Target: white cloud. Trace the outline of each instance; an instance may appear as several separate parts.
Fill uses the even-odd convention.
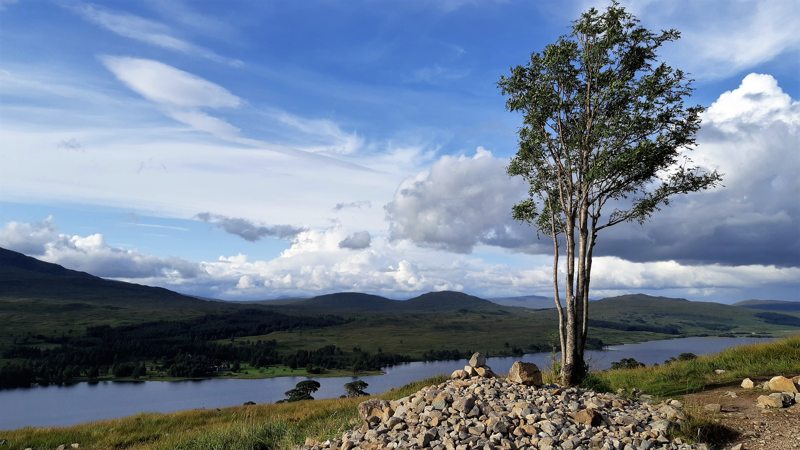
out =
[[[128,87],[152,102],[169,107],[186,108],[219,108],[223,107],[234,108],[240,106],[242,102],[240,98],[232,94],[223,87],[189,73],[154,60],[128,57],[106,56],[101,58],[104,65],[121,81]]]
[[[36,257],[43,260],[61,265],[74,270],[84,271],[102,277],[133,279],[159,279],[163,283],[181,283],[198,276],[199,265],[177,258],[160,258],[125,249],[110,246],[106,243],[103,235],[98,233],[84,236],[58,233],[50,216],[45,221],[34,223],[8,222],[0,232],[0,246]]]
[[[267,260],[253,260],[242,254],[223,256],[213,261],[191,262],[176,258],[162,258],[109,245],[101,234],[77,235],[59,233],[50,219],[37,224],[9,223],[0,231],[0,245],[27,252],[44,260],[97,275],[165,287],[192,294],[235,299],[315,295],[326,292],[361,291],[396,297],[408,297],[432,290],[459,290],[488,297],[537,293],[546,294],[552,290],[549,257],[526,256],[524,265],[492,264],[474,256],[449,254],[431,249],[418,248],[406,242],[390,242],[383,238],[373,239],[371,247],[359,249],[343,249],[337,244],[349,234],[339,226],[300,233],[280,256]],[[764,286],[792,288],[800,277],[800,267],[784,268],[762,265],[731,266],[717,265],[686,265],[673,261],[637,263],[614,257],[599,257],[595,259],[593,277],[594,295],[613,295],[627,292],[650,291],[668,291],[683,295],[689,292],[714,296],[724,291],[727,296],[720,299],[746,298],[745,290],[756,291]]]
[[[790,96],[781,89],[776,79],[768,74],[751,73],[747,75],[736,89],[722,93],[719,97],[706,111],[704,117],[706,123],[710,123],[727,131],[734,131],[743,124],[758,124],[762,125],[774,122],[783,122],[789,125],[800,126],[800,102],[793,101]]]
[[[649,0],[622,2],[640,18],[645,26],[652,29],[676,28],[682,32],[682,38],[676,43],[668,45],[665,51],[667,61],[689,72],[693,77],[706,79],[727,77],[769,61],[787,53],[800,51],[800,35],[796,31],[800,18],[800,11],[795,0],[740,0],[736,1],[720,0],[701,1],[683,0],[661,1]],[[583,6],[595,6],[596,2],[582,1]]]
[[[127,13],[115,11],[94,5],[85,3],[75,5],[69,8],[85,19],[110,31],[121,36],[168,50],[200,57],[213,61],[239,67],[243,64],[240,60],[224,57],[212,51],[175,36],[175,32],[165,24]]]
[[[408,239],[418,244],[441,248],[457,252],[469,252],[477,243],[489,243],[501,246],[522,246],[519,234],[520,226],[511,219],[511,206],[526,196],[526,185],[517,178],[512,179],[505,172],[506,161],[494,157],[488,150],[479,147],[473,156],[444,156],[433,165],[430,170],[404,180],[398,188],[391,203],[385,207],[390,225],[391,236],[395,239]]]
[[[52,221],[52,217],[48,217],[40,223],[29,223],[13,221],[7,223],[0,231],[0,247],[9,249],[31,255],[43,255],[45,252],[46,245],[57,237],[57,233]]]

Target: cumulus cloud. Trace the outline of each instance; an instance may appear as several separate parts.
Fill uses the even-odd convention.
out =
[[[338,245],[340,248],[351,249],[355,249],[355,250],[367,248],[370,246],[371,240],[371,234],[367,231],[360,231],[349,235],[344,239],[340,241]]]
[[[392,201],[385,208],[390,226],[390,234],[393,239],[408,239],[420,245],[440,248],[461,253],[470,252],[475,245],[480,243],[505,247],[521,247],[529,243],[530,230],[514,222],[511,218],[511,206],[526,195],[526,187],[522,180],[509,178],[505,171],[506,161],[493,157],[490,151],[479,147],[473,156],[444,156],[427,171],[405,180],[399,186]]]
[[[132,279],[153,278],[163,280],[185,281],[197,277],[200,271],[198,264],[178,258],[161,258],[144,254],[134,250],[124,249],[108,245],[102,233],[84,236],[59,233],[53,223],[52,218],[48,217],[45,221],[37,223],[9,222],[0,232],[0,246],[29,255],[76,270],[84,271],[97,276],[115,278]]]
[[[739,87],[724,93],[707,109],[698,138],[698,149],[691,155],[696,163],[724,173],[723,186],[709,192],[693,194],[675,201],[642,227],[635,225],[617,226],[599,240],[596,252],[602,255],[616,255],[635,261],[646,261],[672,259],[688,263],[771,264],[782,266],[800,266],[800,184],[797,173],[800,168],[798,145],[800,141],[800,104],[788,96],[771,75],[751,74],[743,79]]]
[[[216,62],[237,66],[241,66],[243,61],[224,57],[210,50],[192,43],[184,39],[177,37],[175,31],[165,24],[128,13],[116,11],[90,4],[80,3],[71,6],[70,9],[86,20],[118,35],[141,42],[168,50],[200,57]]]
[[[599,237],[595,255],[620,256],[633,261],[673,260],[688,264],[715,263],[738,265],[762,264],[784,266],[800,266],[800,204],[797,200],[800,193],[800,154],[797,149],[800,138],[800,104],[785,93],[771,75],[749,74],[738,88],[722,94],[707,110],[698,139],[698,147],[690,156],[699,165],[722,172],[724,187],[677,198],[644,225],[622,224],[607,230]],[[531,253],[550,252],[549,244],[537,239],[533,230],[510,219],[510,206],[526,195],[525,186],[507,176],[504,170],[506,162],[479,148],[474,157],[443,157],[428,171],[403,181],[386,209],[392,238],[410,240],[418,244],[464,253],[481,244],[512,248]]]
[[[272,225],[270,226],[260,225],[243,218],[228,217],[207,212],[203,212],[196,215],[195,217],[204,222],[209,223],[227,232],[238,236],[248,241],[253,242],[257,241],[265,237],[274,237],[282,239],[292,238],[306,229],[289,225]]]
[[[30,255],[43,255],[46,249],[46,245],[58,236],[56,229],[53,223],[52,217],[48,217],[44,220],[37,223],[29,223],[13,221],[7,223],[0,231],[0,247],[9,249]]]

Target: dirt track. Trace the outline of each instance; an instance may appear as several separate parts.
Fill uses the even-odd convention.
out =
[[[769,393],[761,389],[743,389],[737,385],[733,385],[684,396],[683,400],[686,407],[694,414],[709,418],[724,426],[734,430],[739,434],[737,438],[718,448],[728,449],[737,444],[742,444],[744,450],[785,450],[800,449],[800,403],[787,408],[764,410],[756,406],[756,397]],[[704,410],[704,404],[721,404],[721,411],[714,413]],[[735,398],[729,396],[730,391],[735,394]]]

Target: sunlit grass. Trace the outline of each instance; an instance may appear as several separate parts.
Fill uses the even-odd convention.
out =
[[[714,355],[701,356],[696,359],[640,368],[602,371],[592,373],[585,385],[598,389],[615,390],[621,388],[629,390],[636,388],[646,393],[658,396],[670,396],[699,391],[707,387],[738,381],[746,377],[770,377],[774,375],[800,375],[800,336],[793,336],[776,341],[732,347]],[[715,374],[715,369],[726,370],[721,374]]]
[[[303,443],[307,437],[323,440],[336,437],[357,423],[357,405],[368,397],[357,398],[329,399],[279,404],[268,404],[214,409],[192,410],[167,414],[149,413],[118,419],[93,422],[69,427],[49,428],[23,428],[19,430],[0,432],[0,439],[6,439],[8,449],[53,449],[62,444],[78,443],[82,449],[183,450],[231,449],[287,449]],[[426,386],[443,382],[446,378],[441,375],[391,390],[376,397],[386,399],[397,399],[408,395]]]

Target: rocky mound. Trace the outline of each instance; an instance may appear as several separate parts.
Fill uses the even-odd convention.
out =
[[[678,439],[670,441],[666,431],[684,418],[681,402],[671,401],[656,405],[635,399],[625,399],[612,394],[600,393],[578,388],[559,388],[555,386],[535,387],[498,378],[476,377],[468,379],[452,379],[442,384],[425,388],[412,395],[396,401],[369,400],[359,405],[359,412],[364,421],[361,427],[344,433],[342,438],[321,443],[308,442],[304,449],[356,449],[430,448],[441,450],[492,449],[581,449],[585,448],[608,449],[689,449],[706,447],[689,445]]]

